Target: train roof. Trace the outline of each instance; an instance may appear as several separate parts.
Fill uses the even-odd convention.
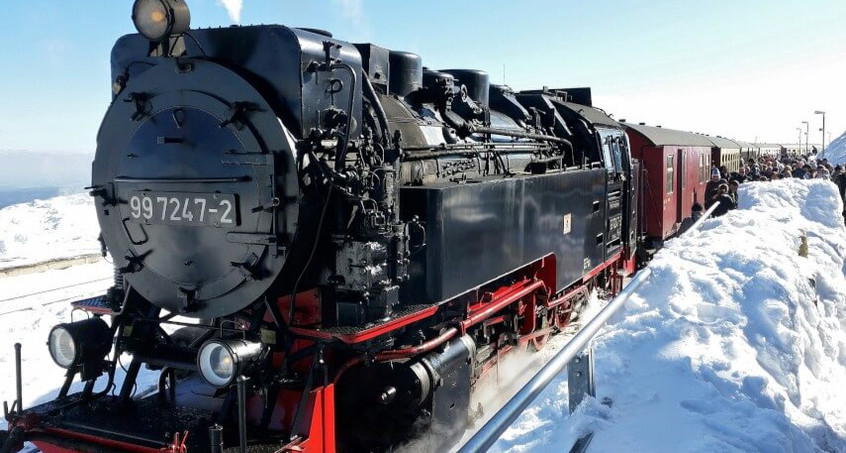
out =
[[[740,143],[723,137],[719,137],[705,136],[713,145],[715,147],[723,149],[739,149],[742,147],[746,147],[745,145],[741,145]]]
[[[563,102],[563,104],[572,110],[580,114],[590,121],[591,123],[596,124],[617,127],[622,129],[623,125],[610,117],[602,110],[594,107],[568,102]]]
[[[628,128],[639,133],[656,146],[699,146],[711,148],[715,145],[705,136],[688,132],[681,131],[659,127],[648,126],[639,124],[621,123]]]

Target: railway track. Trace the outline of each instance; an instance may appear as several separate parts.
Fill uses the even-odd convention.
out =
[[[112,277],[104,277],[42,290],[0,299],[0,316],[8,314],[37,308],[59,303],[65,303],[103,293],[110,285],[112,281]]]

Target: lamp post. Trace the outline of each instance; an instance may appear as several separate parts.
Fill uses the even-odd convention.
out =
[[[805,126],[805,139],[806,137],[805,144],[805,151],[807,154],[810,150],[809,149],[808,143],[809,123],[808,121],[802,121],[802,122]],[[801,145],[801,134],[800,136],[800,147]]]
[[[825,112],[823,111],[818,110],[813,113],[817,114],[821,114],[822,116],[822,130],[821,128],[822,134],[822,148],[821,152],[825,152]]]
[[[802,152],[802,129],[798,127],[796,128],[799,133],[798,140],[798,151],[800,155]]]

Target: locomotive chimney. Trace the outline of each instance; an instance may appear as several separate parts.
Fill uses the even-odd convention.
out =
[[[423,73],[422,58],[416,54],[408,52],[391,50],[389,54],[390,69],[389,84],[388,88],[390,93],[400,97],[404,97],[417,90],[423,86]]]
[[[485,106],[489,106],[489,93],[490,85],[489,76],[487,72],[481,70],[465,69],[448,69],[440,71],[452,75],[457,79],[458,83],[466,86],[468,95],[476,102]]]

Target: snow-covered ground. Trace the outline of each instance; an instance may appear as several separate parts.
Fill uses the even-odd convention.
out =
[[[0,210],[0,269],[42,262],[55,259],[76,257],[101,252],[98,240],[99,230],[92,197],[82,193],[9,206]]]
[[[650,265],[654,272],[595,342],[597,399],[589,399],[568,417],[566,375],[551,385],[500,439],[493,451],[526,452],[566,452],[580,436],[595,432],[589,452],[846,452],[846,249],[846,232],[841,215],[842,203],[832,182],[791,180],[746,184],[740,188],[740,208],[720,218],[707,220],[700,230],[669,242]],[[808,257],[799,257],[801,236],[807,235]]]
[[[573,416],[567,416],[567,376],[561,376],[503,436],[492,451],[535,452],[565,452],[584,433],[595,433],[589,452],[846,452],[846,229],[843,225],[840,200],[831,182],[790,180],[767,183],[751,183],[741,186],[741,208],[720,218],[706,221],[701,230],[669,242],[652,263],[653,275],[595,341],[597,399],[588,399]],[[24,406],[53,398],[62,382],[63,370],[54,365],[44,345],[51,326],[84,315],[71,312],[64,299],[84,296],[107,287],[112,266],[103,263],[0,279],[0,399],[14,399],[13,342],[24,343]],[[24,240],[15,241],[14,255],[32,260],[65,257],[69,248],[49,238],[58,237],[80,244],[97,235],[96,221],[88,196],[81,195],[16,206],[0,211],[0,233],[7,237],[6,225],[15,225]],[[546,356],[558,346],[552,343],[540,355],[511,359],[512,369],[503,364],[500,382],[513,384],[529,374],[521,367]],[[95,280],[86,287],[73,286],[23,299],[22,295]],[[155,373],[144,373],[138,392],[153,386]],[[798,256],[801,236],[808,236],[808,258]],[[505,401],[505,391],[486,388],[495,396],[480,399]],[[95,240],[88,248],[75,246],[76,250],[99,251]]]

